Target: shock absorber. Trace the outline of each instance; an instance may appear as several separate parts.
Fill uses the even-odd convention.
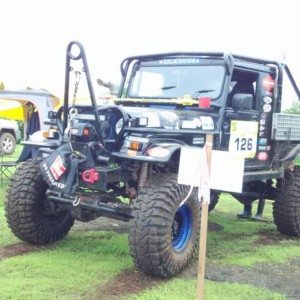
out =
[[[138,190],[139,190],[145,186],[147,181],[148,172],[149,164],[148,162],[143,162],[141,166],[140,171],[138,182]]]

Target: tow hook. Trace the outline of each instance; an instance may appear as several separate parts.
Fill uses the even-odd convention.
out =
[[[86,183],[94,184],[95,182],[99,180],[99,173],[93,168],[88,170],[87,170],[82,173],[82,180]]]

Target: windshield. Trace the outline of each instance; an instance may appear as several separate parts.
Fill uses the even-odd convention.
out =
[[[163,65],[149,66],[138,66],[135,70],[128,93],[128,97],[141,98],[181,98],[185,97],[197,99],[200,97],[210,97],[211,99],[215,99],[219,97],[221,93],[225,72],[224,67],[220,65]]]

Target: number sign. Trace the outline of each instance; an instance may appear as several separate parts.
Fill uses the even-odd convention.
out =
[[[230,133],[229,152],[236,152],[240,156],[246,158],[253,158],[256,153],[257,142],[258,126],[258,122],[248,121],[244,121],[232,120],[231,123]]]

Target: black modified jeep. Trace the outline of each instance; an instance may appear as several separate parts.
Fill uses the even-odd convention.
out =
[[[300,116],[281,113],[281,106],[283,74],[286,73],[300,100],[300,93],[287,66],[278,62],[251,58],[222,53],[171,53],[130,57],[124,60],[121,65],[122,79],[114,105],[97,106],[84,50],[79,42],[71,42],[67,48],[65,93],[64,106],[57,112],[49,112],[52,136],[34,145],[40,149],[40,156],[22,163],[11,180],[6,203],[6,215],[9,226],[17,237],[29,243],[38,244],[50,243],[62,239],[69,231],[75,220],[86,222],[102,216],[130,222],[129,244],[136,267],[147,273],[165,277],[174,275],[186,266],[192,257],[198,242],[201,208],[195,188],[186,201],[180,205],[191,187],[178,184],[177,179],[181,150],[182,146],[203,147],[208,133],[213,135],[213,149],[232,152],[245,157],[245,162],[242,193],[232,193],[235,198],[243,203],[265,198],[274,200],[274,220],[278,230],[285,235],[300,236],[300,168],[293,164],[300,150]],[[86,77],[92,105],[82,106],[75,104],[78,81],[75,85],[73,104],[69,103],[69,82],[74,63],[84,66],[76,75],[83,72]],[[210,209],[214,209],[221,191],[211,190]],[[231,180],[226,178],[227,170],[223,170],[225,180]]]

